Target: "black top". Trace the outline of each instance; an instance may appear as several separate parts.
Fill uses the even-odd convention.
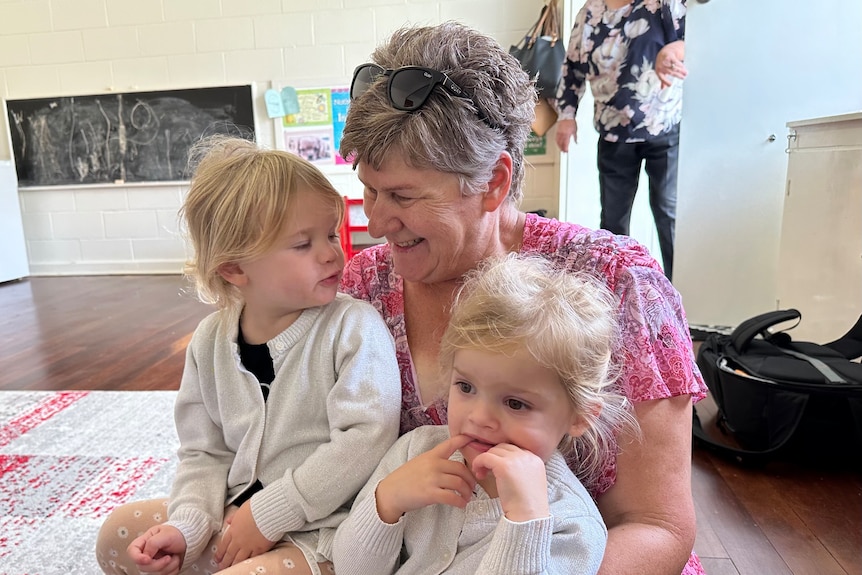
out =
[[[270,385],[274,379],[274,370],[273,361],[271,357],[266,343],[260,344],[250,344],[245,341],[240,327],[238,331],[238,342],[241,362],[259,381],[265,402],[268,396]]]
[[[250,344],[245,341],[240,326],[238,332],[238,342],[241,362],[259,381],[264,400],[267,400],[271,384],[274,379],[274,368],[267,344]],[[264,488],[258,479],[236,499],[231,503],[239,507],[255,493]]]

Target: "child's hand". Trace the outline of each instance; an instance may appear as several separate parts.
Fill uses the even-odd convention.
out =
[[[519,522],[546,517],[550,515],[547,491],[547,480],[544,462],[537,455],[510,444],[502,443],[475,457],[473,461],[473,471],[476,477],[481,480],[489,474],[493,474],[504,514],[510,521]]]
[[[472,474],[463,463],[448,460],[453,453],[470,442],[470,438],[460,435],[446,440],[434,448],[418,456],[402,465],[379,483],[376,490],[377,509],[380,517],[386,523],[395,524],[403,513],[438,503],[464,508],[471,498],[476,481]]]
[[[133,540],[127,548],[128,555],[138,567],[140,573],[150,573],[158,575],[178,575],[187,548],[184,537],[177,528],[167,525],[158,525],[150,528],[147,532]]]
[[[251,501],[248,500],[232,515],[219,543],[214,558],[219,564],[219,569],[225,569],[249,558],[257,556],[271,549],[276,543],[267,539],[262,535],[253,518],[251,510]]]

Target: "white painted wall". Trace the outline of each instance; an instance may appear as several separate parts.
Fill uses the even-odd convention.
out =
[[[674,281],[683,296],[691,323],[734,325],[755,314],[776,309],[778,255],[787,166],[787,122],[862,111],[862,4],[857,0],[821,0],[815,3],[794,3],[783,0],[716,0],[689,10],[686,59],[691,74],[686,82],[680,149],[679,202]],[[811,221],[811,234],[830,234],[829,222]]]
[[[273,124],[266,117],[262,99],[264,91],[273,84],[309,87],[348,85],[351,71],[394,29],[407,23],[430,24],[455,19],[491,34],[506,47],[516,42],[539,13],[543,0],[0,0],[0,95],[7,99],[34,98],[142,90],[174,89],[252,83],[254,87],[258,140],[275,148]],[[109,185],[19,190],[31,273],[35,275],[112,273],[179,273],[186,253],[177,232],[176,216],[185,186],[175,185]],[[528,171],[524,210],[545,208],[554,216],[558,214],[558,155],[550,144],[548,155],[529,157],[534,166]],[[354,197],[362,193],[351,170],[331,168],[328,173],[339,191]],[[12,159],[5,113],[0,120],[0,160]]]
[[[693,324],[734,325],[755,314],[776,309],[778,253],[787,163],[787,122],[862,111],[862,3],[857,0],[828,0],[802,4],[779,0],[715,0],[708,3],[687,0],[686,61],[689,73],[685,86],[681,131],[678,206],[674,283],[683,296],[689,321]],[[591,125],[591,98],[579,115],[580,144],[562,162],[560,217],[594,227],[598,225],[598,177],[595,165],[595,132]],[[633,214],[631,235],[659,254],[647,202],[644,176]],[[567,28],[583,1],[567,0]],[[812,222],[811,234],[829,234],[829,222]]]

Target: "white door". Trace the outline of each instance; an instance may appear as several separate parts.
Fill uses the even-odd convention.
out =
[[[22,224],[22,220],[18,195],[17,182],[13,165],[10,161],[0,161],[0,282],[23,278],[29,275],[29,269]]]
[[[689,3],[686,58],[691,72],[686,84],[681,140],[675,283],[683,295],[691,322],[734,325],[752,315],[776,309],[778,254],[787,168],[787,122],[862,110],[862,4],[857,0],[821,0],[815,3],[797,3],[784,0],[721,0],[705,4]]]
[[[690,73],[685,83],[680,149],[680,163],[674,283],[683,296],[690,323],[733,325],[752,315],[775,309],[779,241],[787,163],[787,122],[862,111],[862,3],[858,0],[824,0],[814,3],[797,3],[784,0],[718,0],[706,3],[687,0],[686,63]],[[580,143],[567,162],[563,157],[561,216],[573,222],[590,211],[584,204],[599,195],[584,188],[598,181],[593,159],[580,158],[593,144],[585,108],[579,115]],[[581,0],[568,2],[567,27]],[[636,233],[633,219],[632,235],[643,241]],[[640,219],[650,219],[648,211]]]

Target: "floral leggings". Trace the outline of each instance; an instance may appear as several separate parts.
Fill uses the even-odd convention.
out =
[[[96,554],[99,566],[106,575],[138,575],[139,571],[126,552],[128,545],[137,537],[156,525],[163,523],[167,520],[168,499],[154,499],[129,503],[116,508],[104,522],[99,532],[96,545]],[[221,575],[331,575],[336,572],[330,562],[309,565],[302,551],[290,542],[284,541],[280,542],[268,552],[241,562],[223,570],[219,569],[214,557],[216,546],[225,528],[227,519],[238,509],[230,505],[225,512],[225,522],[221,530],[213,536],[203,554],[192,564],[184,564],[182,574],[211,575],[217,573]]]

